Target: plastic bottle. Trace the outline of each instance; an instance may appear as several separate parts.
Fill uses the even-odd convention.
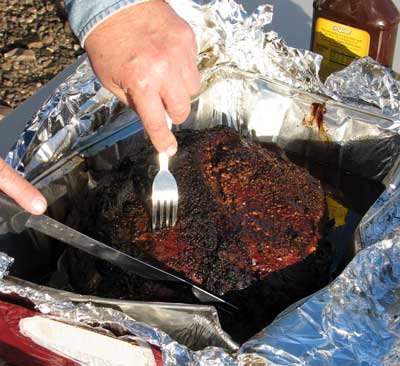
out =
[[[400,19],[399,11],[391,0],[314,0],[313,4],[314,10],[311,49],[315,52],[325,56],[320,71],[322,81],[331,73],[339,70],[347,66],[356,58],[369,56],[388,67],[392,66],[396,41],[397,30]]]

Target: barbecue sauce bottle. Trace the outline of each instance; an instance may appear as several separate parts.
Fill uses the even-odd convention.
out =
[[[369,56],[376,60],[386,67],[392,67],[398,26],[400,19],[399,11],[391,0],[314,0],[313,5],[314,9],[311,48],[313,52],[323,55],[324,60],[321,66],[320,76],[323,81],[330,73],[338,71],[350,64],[354,59]]]

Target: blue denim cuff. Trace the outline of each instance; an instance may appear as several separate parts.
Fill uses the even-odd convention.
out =
[[[99,0],[95,1],[91,0],[65,0],[65,4],[68,11],[70,24],[74,33],[78,38],[83,47],[86,39],[90,32],[96,25],[115,13],[120,10],[128,6],[142,2],[145,0]]]

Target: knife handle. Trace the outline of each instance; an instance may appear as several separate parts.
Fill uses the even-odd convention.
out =
[[[20,233],[25,230],[25,225],[31,215],[23,209],[16,203],[7,196],[0,192],[0,215],[5,221],[8,225],[11,232]]]

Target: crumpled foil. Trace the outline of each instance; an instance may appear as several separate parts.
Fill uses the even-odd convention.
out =
[[[89,295],[82,295],[57,288],[40,285],[18,278],[11,276],[7,276],[3,281],[7,289],[14,288],[29,288],[32,293],[49,295],[58,301],[66,303],[83,304],[91,303],[98,307],[110,308],[124,313],[124,314],[137,321],[158,329],[166,333],[177,342],[193,351],[201,350],[207,347],[219,347],[231,352],[237,351],[240,347],[221,327],[217,310],[213,306],[203,305],[148,302],[105,298]],[[0,299],[2,292],[0,289]],[[13,303],[13,298],[9,300]],[[50,284],[54,284],[53,280]]]
[[[196,35],[200,53],[198,59],[202,77],[202,83],[203,91],[211,83],[218,79],[230,77],[236,73],[243,77],[243,72],[249,73],[280,82],[301,90],[313,92],[319,92],[325,89],[318,76],[321,60],[321,56],[308,51],[303,51],[290,47],[273,31],[267,33],[263,31],[264,26],[271,23],[273,15],[273,7],[267,4],[259,6],[252,15],[248,15],[241,5],[232,0],[215,0],[206,5],[193,7],[189,10],[181,6],[179,1],[169,1],[177,9],[178,13],[190,23]]]
[[[215,0],[203,6],[191,1],[171,0],[169,2],[183,18],[191,24],[195,33],[199,50],[198,64],[202,75],[202,93],[219,80],[240,80],[251,78],[266,79],[296,90],[314,93],[355,105],[360,108],[382,113],[398,121],[399,84],[385,68],[368,58],[354,63],[348,68],[330,77],[325,85],[321,83],[318,74],[322,57],[309,51],[290,47],[273,31],[265,33],[262,28],[272,21],[273,9],[271,5],[260,5],[252,15],[248,15],[240,5],[233,0]],[[103,88],[95,76],[87,59],[82,64],[75,73],[59,86],[25,129],[6,158],[7,162],[22,174],[31,179],[63,156],[76,151],[105,126],[112,124],[122,107],[113,95]]]
[[[49,294],[34,287],[24,286],[6,280],[0,281],[0,293],[24,299],[34,305],[35,309],[43,314],[46,314],[75,323],[104,329],[106,332],[110,331],[115,335],[125,340],[129,339],[129,333],[133,339],[137,339],[157,347],[161,350],[163,357],[163,364],[167,366],[208,365],[221,365],[236,366],[237,362],[234,357],[224,349],[215,347],[208,347],[200,351],[194,352],[173,340],[170,336],[158,329],[137,321],[125,314],[112,308],[106,308],[94,305],[90,303],[76,304],[68,300],[64,297],[55,293]],[[7,273],[9,266],[12,262],[12,259],[6,255],[0,253],[0,277],[3,278]]]
[[[118,102],[98,81],[90,67],[89,61],[85,61],[65,82],[61,83],[44,105],[36,114],[20,136],[13,150],[8,154],[6,161],[12,166],[21,172],[28,172],[33,171],[40,166],[46,166],[51,162],[57,161],[61,157],[74,149],[77,143],[98,130],[105,122],[109,123],[112,114],[118,107]]]
[[[202,6],[190,1],[180,1],[170,0],[171,5],[192,25],[200,50],[198,61],[202,77],[202,91],[221,78],[238,77],[243,79],[244,72],[277,80],[291,86],[309,91],[318,91],[322,86],[318,76],[320,57],[307,51],[303,52],[287,46],[274,32],[264,33],[262,28],[272,20],[272,5],[259,6],[253,15],[248,16],[241,5],[232,0],[216,0]],[[61,84],[28,125],[6,158],[8,163],[28,178],[32,178],[63,156],[77,150],[86,142],[88,137],[96,133],[106,125],[112,124],[119,108],[119,102],[100,85],[93,72],[87,59],[70,78]]]
[[[400,363],[400,321],[399,317],[400,305],[399,299],[400,273],[400,236],[396,235],[392,238],[377,243],[360,252],[338,278],[327,288],[314,295],[302,304],[294,307],[278,318],[265,330],[241,347],[238,358],[241,363],[247,365],[286,365],[290,366],[319,365],[329,366],[348,365],[379,365],[394,366]]]
[[[14,261],[14,259],[6,254],[0,252],[0,279],[1,279],[8,274],[8,270]]]
[[[345,69],[329,76],[325,83],[326,88],[330,96],[338,100],[353,104],[366,108],[373,106],[384,114],[394,119],[400,124],[400,82],[394,78],[390,70],[383,67],[377,62],[367,56],[366,58],[356,60]]]
[[[398,187],[400,180],[399,157],[400,153],[398,113],[399,101],[398,84],[386,70],[369,59],[358,60],[348,68],[330,77],[324,86],[318,76],[320,56],[289,47],[274,32],[264,33],[261,28],[271,20],[273,8],[265,4],[249,17],[234,0],[216,0],[204,5],[176,0],[169,1],[193,27],[199,47],[199,64],[202,75],[202,92],[195,99],[187,127],[193,127],[192,120],[202,120],[207,128],[217,120],[233,126],[243,133],[267,142],[271,142],[305,157],[314,156],[338,168],[384,182],[387,189],[362,220],[357,233],[364,248],[347,268],[331,285],[287,310],[262,332],[243,345],[235,358],[216,347],[193,353],[151,327],[136,323],[122,314],[107,310],[105,314],[88,306],[77,306],[52,300],[48,295],[25,288],[9,289],[29,298],[42,309],[51,311],[75,320],[102,319],[121,324],[163,350],[166,364],[223,365],[249,364],[274,365],[396,365],[400,362],[398,316],[400,269],[398,263],[400,244],[399,236],[400,198]],[[137,123],[137,116],[120,108],[119,102],[100,86],[86,60],[76,72],[59,87],[33,119],[6,160],[22,173],[32,179],[58,161],[83,151],[94,142],[99,135],[109,130],[111,136],[131,122]],[[7,290],[2,282],[0,291]]]

